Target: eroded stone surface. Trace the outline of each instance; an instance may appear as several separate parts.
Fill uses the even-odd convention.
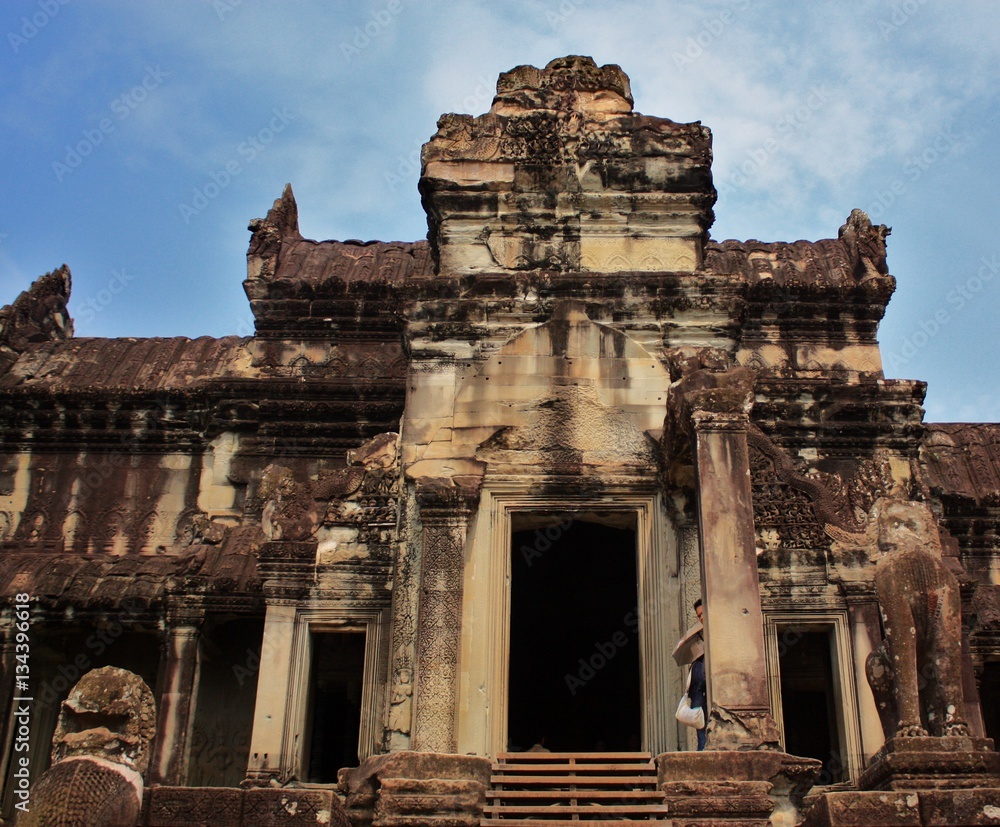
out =
[[[127,667],[142,645],[164,646],[161,710],[178,732],[193,724],[202,753],[244,755],[253,794],[160,787],[149,812],[169,824],[196,820],[213,807],[246,825],[338,817],[328,790],[295,789],[306,777],[310,635],[366,630],[359,778],[343,776],[354,822],[474,824],[485,757],[451,773],[448,752],[494,755],[505,748],[507,559],[512,513],[540,518],[565,512],[645,527],[637,541],[646,747],[660,753],[686,745],[670,716],[683,676],[662,654],[688,625],[693,597],[706,595],[714,758],[672,752],[688,770],[669,780],[679,823],[795,823],[816,763],[781,758],[780,652],[801,628],[828,634],[836,655],[837,751],[823,772],[855,784],[884,741],[865,665],[881,643],[879,604],[889,611],[889,661],[909,648],[898,610],[937,619],[912,639],[943,666],[927,683],[944,693],[928,732],[967,726],[973,735],[912,754],[921,737],[896,739],[865,776],[876,786],[897,785],[880,799],[821,791],[810,818],[845,824],[989,819],[990,793],[936,788],[991,783],[980,708],[997,703],[993,664],[1000,655],[1000,431],[996,425],[924,425],[921,381],[885,378],[876,333],[896,284],[886,260],[887,229],[855,209],[831,239],[786,242],[712,240],[711,134],[707,127],[636,113],[626,73],[578,55],[504,72],[488,114],[444,116],[424,150],[420,191],[428,213],[429,239],[409,242],[304,239],[291,186],[252,224],[245,287],[254,323],[226,338],[74,339],[67,305],[71,278],[65,266],[41,279],[0,313],[0,588],[7,601],[0,701],[10,702],[14,671],[12,598],[30,592],[32,628],[96,658],[87,636],[123,630],[105,655]],[[939,524],[940,567],[877,563],[872,506],[888,495],[927,503]],[[906,680],[886,684],[909,729],[930,705]],[[221,726],[198,696],[201,684],[245,699]],[[182,737],[156,755],[166,781],[182,781],[188,758]],[[929,528],[892,560],[936,542]],[[416,746],[437,756],[396,758]],[[227,623],[253,627],[229,636]]]
[[[52,746],[52,767],[33,785],[28,809],[18,815],[17,824],[23,827],[132,827],[137,823],[143,796],[143,774],[148,768],[151,743],[156,732],[155,707],[152,693],[140,678],[126,670],[112,667],[91,670],[74,686],[62,707]]]

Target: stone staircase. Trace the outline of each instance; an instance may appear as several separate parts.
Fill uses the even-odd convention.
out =
[[[487,801],[481,826],[502,825],[509,827],[557,827],[561,825],[623,825],[670,825],[662,792],[658,789],[656,768],[649,753],[561,753],[524,752],[499,754],[492,770],[491,788],[487,793]]]

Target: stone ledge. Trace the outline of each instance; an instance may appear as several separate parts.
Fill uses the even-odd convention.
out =
[[[313,788],[258,788],[246,790],[236,788],[170,787],[160,786],[149,789],[145,819],[140,823],[145,827],[201,827],[210,823],[213,827],[292,827],[321,824],[330,827],[350,827],[350,822],[338,797],[331,789]]]
[[[954,789],[987,788],[1000,786],[1000,755],[994,751],[992,739],[964,737],[914,737],[890,739],[876,754],[858,780],[858,789],[904,791],[931,789]]]
[[[1000,787],[974,789],[926,790],[905,792],[885,791],[834,792],[820,795],[806,816],[800,827],[978,827],[982,825],[1000,825]]]
[[[478,827],[485,803],[485,794],[490,784],[491,762],[484,758],[451,754],[401,751],[367,758],[358,768],[342,769],[339,775],[340,790],[346,795],[347,812],[354,827]]]
[[[656,759],[659,785],[665,796],[665,801],[675,825],[762,825],[794,823],[798,820],[802,798],[811,786],[821,767],[820,761],[772,751],[703,751],[660,754]]]

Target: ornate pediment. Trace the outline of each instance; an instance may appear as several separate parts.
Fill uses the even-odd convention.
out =
[[[863,534],[869,508],[878,498],[892,491],[893,483],[887,457],[880,452],[859,462],[849,479],[801,466],[757,428],[752,425],[748,432],[755,527],[759,550],[793,549],[830,549],[832,540],[829,528],[852,534]]]

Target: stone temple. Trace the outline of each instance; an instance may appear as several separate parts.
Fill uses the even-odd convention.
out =
[[[922,381],[884,378],[876,332],[896,284],[886,262],[886,229],[854,209],[831,239],[789,242],[713,241],[712,135],[706,126],[636,113],[624,71],[575,56],[501,74],[489,113],[443,116],[423,151],[420,185],[429,238],[414,243],[305,240],[290,187],[251,228],[245,289],[256,323],[253,337],[116,339],[73,338],[68,268],[46,274],[0,312],[0,593],[2,597],[3,823],[77,824],[24,810],[94,813],[114,798],[125,822],[146,825],[459,825],[597,823],[700,825],[1000,825],[1000,663],[1000,424],[925,424]],[[670,655],[695,618],[694,600],[704,599],[708,749],[674,717],[688,671]]]

